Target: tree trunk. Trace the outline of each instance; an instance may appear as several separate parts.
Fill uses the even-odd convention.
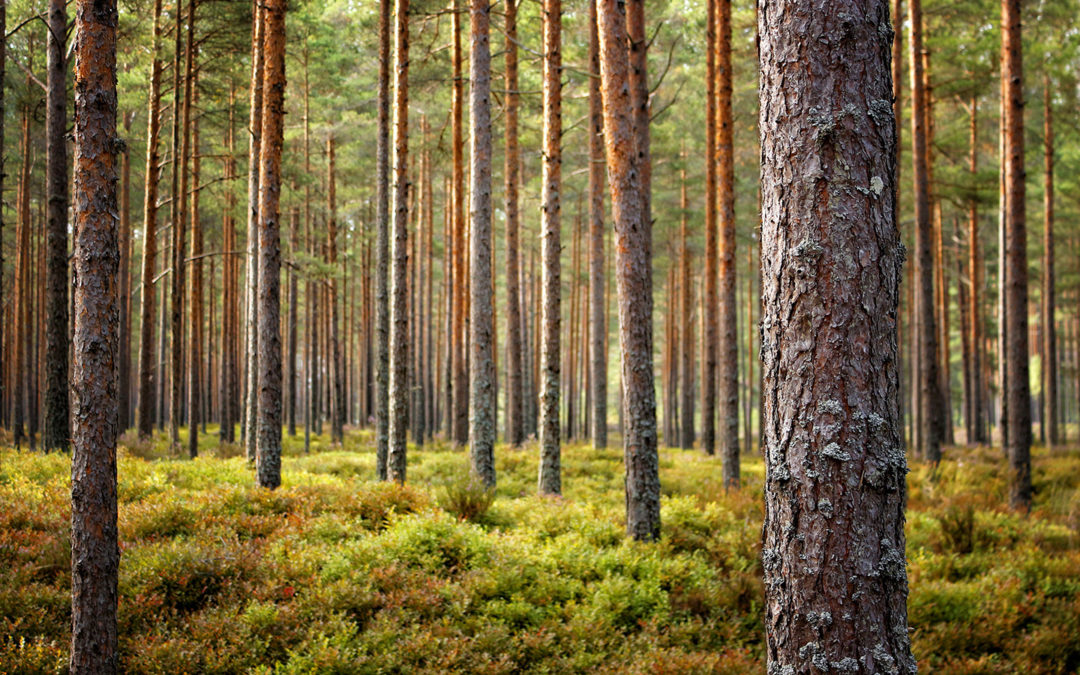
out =
[[[72,581],[72,633],[70,670],[74,675],[109,674],[118,672],[117,612],[119,551],[118,543],[116,442],[118,319],[117,277],[119,264],[116,156],[121,144],[116,134],[116,46],[118,15],[116,3],[79,0],[76,6],[75,95],[74,210],[75,323],[73,345],[72,410],[73,430],[71,543]]]
[[[689,205],[685,164],[687,157],[684,145],[682,156],[684,164],[680,172],[680,247],[679,270],[681,281],[681,323],[683,328],[680,369],[681,373],[681,402],[680,447],[687,450],[692,448],[695,436],[694,427],[694,347],[695,333],[692,315],[692,299],[690,266],[691,262],[691,253],[689,247]]]
[[[229,101],[229,124],[227,132],[227,150],[224,173],[229,185],[226,193],[223,223],[223,249],[226,255],[223,264],[223,305],[224,345],[221,364],[221,442],[235,443],[235,425],[239,411],[237,400],[239,395],[238,378],[238,330],[239,324],[238,271],[239,265],[236,251],[235,194],[232,185],[236,174],[235,157],[235,88],[231,86]]]
[[[1005,238],[1007,350],[1005,354],[1005,367],[1008,379],[1008,437],[1007,452],[1012,470],[1010,503],[1013,508],[1030,510],[1032,496],[1030,456],[1031,434],[1027,300],[1026,190],[1025,185],[1023,109],[1024,104],[1020,0],[1002,0],[1002,73],[1005,97],[1005,179],[1007,214]]]
[[[393,237],[390,322],[393,330],[390,337],[389,428],[388,473],[390,479],[400,483],[406,481],[406,433],[408,429],[408,359],[407,273],[408,253],[408,98],[409,0],[395,0],[394,134]]]
[[[7,349],[4,337],[3,303],[3,272],[5,259],[1,245],[0,248],[0,425],[8,426],[7,412],[8,408],[6,402],[9,395],[8,383],[10,379],[6,378],[9,366]],[[5,169],[4,154],[4,136],[6,111],[4,97],[4,87],[0,86],[0,193],[2,195]],[[0,39],[0,82],[4,81],[6,62],[6,39]],[[6,2],[0,2],[0,35],[6,35]],[[3,229],[4,223],[2,209],[0,209],[0,242],[3,242]]]
[[[519,280],[519,228],[518,194],[520,155],[518,140],[518,110],[519,106],[518,77],[517,32],[516,21],[518,0],[507,0],[505,19],[505,163],[504,168],[505,186],[506,241],[507,337],[507,391],[506,395],[507,441],[511,447],[519,447],[524,440],[523,423],[524,410],[521,314]]]
[[[540,457],[538,489],[541,494],[561,494],[559,401],[560,397],[561,285],[560,273],[561,227],[560,211],[562,118],[561,113],[561,0],[543,0],[543,130],[541,218],[542,267],[541,383],[539,419]]]
[[[460,15],[462,11],[460,0],[452,0],[452,19],[453,45],[452,59],[453,75],[452,100],[452,137],[454,237],[453,247],[455,276],[454,313],[454,341],[452,439],[456,444],[465,444],[468,439],[468,387],[466,306],[468,287],[464,206],[465,202],[463,123],[464,87],[462,68]]]
[[[22,106],[21,133],[21,157],[17,204],[16,251],[13,286],[15,293],[14,315],[16,324],[20,326],[30,326],[30,317],[27,279],[29,275],[30,235],[29,185],[31,156],[30,151],[30,107],[28,102]],[[25,436],[24,422],[28,403],[29,378],[26,373],[28,369],[28,348],[32,330],[13,331],[12,338],[14,345],[14,366],[11,380],[13,388],[12,422],[13,440],[16,448],[20,448]],[[29,76],[26,87],[30,86]]]
[[[895,220],[895,123],[891,105],[890,42],[888,0],[838,3],[826,14],[799,0],[780,0],[759,13],[761,44],[760,123],[763,203],[762,254],[765,307],[762,346],[765,373],[766,505],[763,551],[769,672],[799,674],[827,672],[915,673],[907,625],[904,520],[906,463],[899,420],[896,319],[903,254]],[[849,115],[841,102],[863,113]]]
[[[376,159],[376,227],[377,231],[376,250],[376,393],[375,399],[377,476],[381,481],[387,478],[387,463],[389,419],[388,413],[389,357],[389,252],[389,180],[390,96],[390,32],[391,0],[379,0],[379,54],[378,117]]]
[[[135,112],[129,112],[122,116],[124,131],[124,145],[121,156],[120,183],[120,225],[119,240],[120,254],[119,273],[120,323],[118,376],[119,380],[117,433],[121,434],[129,427],[131,420],[131,285],[132,278],[131,267],[132,240],[130,210],[130,152],[128,147],[131,137],[131,123]]]
[[[299,246],[298,232],[299,228],[300,212],[299,206],[295,205],[290,209],[289,228],[289,249],[291,265],[288,274],[288,312],[286,329],[287,335],[287,357],[284,365],[285,379],[285,416],[289,437],[296,437],[296,418],[297,374],[298,360],[297,356],[298,342],[298,273],[293,267],[296,263]],[[295,180],[290,185],[290,191],[296,195]]]
[[[1048,75],[1044,75],[1044,228],[1043,245],[1044,251],[1042,289],[1042,316],[1043,342],[1042,367],[1044,404],[1042,422],[1048,447],[1052,448],[1059,444],[1058,413],[1058,370],[1055,313],[1054,208],[1054,140],[1050,83]]]
[[[247,226],[246,305],[246,323],[248,327],[246,343],[247,374],[246,379],[246,397],[244,414],[246,435],[244,440],[248,462],[256,462],[256,425],[258,402],[258,375],[259,331],[254,329],[259,323],[258,310],[259,246],[259,205],[263,94],[263,74],[265,54],[264,38],[265,26],[264,7],[257,1],[253,1],[253,14],[249,119],[249,153]]]
[[[329,334],[331,367],[330,371],[331,383],[331,444],[339,445],[343,443],[343,427],[345,414],[343,390],[344,373],[339,331],[339,319],[337,253],[337,233],[335,140],[332,135],[327,138],[328,170],[327,179],[328,183],[327,198],[328,216],[327,239],[328,254],[327,261],[331,271],[327,287],[330,310],[330,329]]]
[[[469,437],[472,471],[489,489],[495,486],[494,444],[496,439],[495,406],[494,321],[491,309],[493,298],[492,267],[492,216],[491,193],[492,149],[490,107],[490,0],[471,0],[470,22],[471,44],[470,64],[471,178],[470,277],[470,428]]]
[[[928,156],[926,133],[926,112],[923,70],[922,21],[921,0],[909,0],[912,100],[913,175],[915,199],[916,296],[917,318],[919,326],[919,357],[920,419],[922,427],[917,435],[917,451],[920,456],[934,464],[940,461],[945,419],[939,367],[934,289],[933,238],[929,197]]]
[[[605,277],[604,236],[605,232],[604,203],[604,185],[605,181],[603,119],[600,79],[599,37],[597,23],[597,0],[590,0],[589,7],[589,136],[589,249],[590,365],[592,440],[594,449],[607,448],[607,338],[608,334],[604,303]]]
[[[637,540],[657,539],[660,529],[660,491],[658,467],[655,389],[653,367],[651,237],[651,224],[647,218],[645,188],[641,171],[646,156],[639,140],[649,132],[640,128],[636,106],[647,105],[632,92],[635,78],[645,79],[643,65],[632,52],[635,30],[628,27],[627,17],[642,12],[642,7],[628,7],[617,0],[602,0],[598,12],[606,158],[615,228],[616,275],[618,292],[622,398],[625,422],[624,443],[624,460],[626,468],[626,525],[628,535]],[[632,68],[643,68],[636,76],[630,74]]]
[[[739,462],[739,440],[737,296],[735,246],[733,121],[732,117],[731,0],[717,0],[717,56],[716,60],[717,94],[717,132],[719,260],[719,370],[718,415],[720,436],[719,441],[723,461],[722,476],[725,489],[738,488],[740,479]]]
[[[715,440],[718,311],[719,306],[717,265],[718,261],[717,236],[717,139],[717,97],[716,54],[717,3],[728,0],[707,0],[706,57],[705,186],[705,244],[703,317],[702,426],[702,448],[707,455],[715,454]]]
[[[256,461],[257,484],[261,487],[274,489],[280,485],[282,418],[280,311],[280,235],[279,208],[284,120],[286,13],[286,0],[265,0],[263,6],[264,20],[262,106],[258,207],[258,330],[260,334],[258,360],[257,444]]]
[[[969,254],[968,273],[970,284],[968,317],[970,330],[971,358],[971,381],[972,395],[971,402],[972,428],[973,434],[967,442],[983,444],[987,442],[985,419],[985,412],[983,406],[984,397],[983,366],[984,352],[982,306],[982,264],[980,256],[980,244],[978,202],[973,196],[969,202],[968,233]],[[977,126],[977,98],[973,97],[970,106],[970,133],[969,168],[973,181],[977,176],[978,141]]]
[[[202,389],[202,370],[204,366],[203,323],[203,271],[202,267],[203,239],[199,207],[199,187],[201,163],[199,153],[199,121],[197,117],[192,123],[191,157],[192,161],[190,208],[190,224],[192,235],[190,303],[188,382],[189,450],[190,458],[198,456],[198,444],[199,426],[204,423]],[[197,75],[194,71],[188,74],[192,76],[191,93],[193,106],[197,103],[198,95],[195,79]],[[189,41],[193,41],[192,24],[189,18]],[[189,16],[194,14],[194,3],[192,3]]]
[[[46,330],[44,423],[42,440],[44,449],[67,451],[69,438],[68,325],[68,275],[67,226],[68,193],[66,135],[67,120],[66,107],[66,63],[65,54],[67,23],[65,0],[49,0],[47,41],[46,146],[47,253],[46,288]]]

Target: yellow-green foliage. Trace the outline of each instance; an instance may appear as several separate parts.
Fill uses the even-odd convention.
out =
[[[663,540],[653,544],[630,543],[623,535],[621,450],[564,447],[564,499],[535,497],[536,447],[497,450],[498,489],[493,495],[468,482],[468,454],[438,442],[410,452],[409,487],[375,483],[371,432],[355,432],[340,451],[318,437],[305,455],[301,439],[286,439],[282,489],[272,492],[256,489],[240,447],[218,448],[213,435],[204,438],[204,456],[194,461],[173,458],[163,437],[140,443],[127,438],[120,454],[120,628],[124,670],[133,673],[566,673],[763,673],[763,601],[759,560],[763,468],[759,458],[744,458],[744,490],[724,493],[717,460],[692,452],[662,451]],[[1035,454],[1036,507],[1029,517],[1011,512],[1003,506],[1007,492],[1005,465],[997,449],[951,450],[935,473],[916,465],[909,477],[908,549],[913,642],[923,673],[1073,673],[1080,667],[1080,504],[1080,453]],[[64,673],[69,637],[69,461],[66,456],[0,452],[0,673]]]

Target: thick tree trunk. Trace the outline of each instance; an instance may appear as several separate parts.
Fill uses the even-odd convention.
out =
[[[624,389],[622,404],[626,425],[624,435],[624,458],[626,469],[626,525],[628,535],[637,540],[657,539],[660,529],[660,490],[658,468],[655,390],[652,357],[653,344],[652,325],[651,223],[647,219],[645,190],[641,172],[646,154],[639,144],[643,133],[635,106],[641,103],[633,93],[631,68],[644,68],[632,54],[634,30],[628,30],[627,16],[642,12],[641,8],[628,7],[617,0],[602,0],[598,8],[606,161],[610,185],[615,233],[616,272],[618,293],[622,385]],[[644,69],[636,76],[645,79]]]
[[[327,239],[328,254],[327,261],[331,271],[327,287],[330,310],[330,329],[329,334],[331,367],[330,371],[331,383],[331,444],[339,445],[343,443],[343,429],[345,414],[344,391],[344,370],[339,331],[339,315],[337,267],[337,231],[335,139],[330,135],[327,140],[328,170],[327,180],[328,184],[327,197],[328,216]]]
[[[922,428],[918,430],[916,448],[919,455],[933,464],[940,461],[945,419],[938,358],[938,332],[936,326],[934,289],[933,240],[929,195],[928,158],[926,131],[926,112],[923,70],[922,21],[921,0],[909,0],[909,16],[911,28],[910,49],[911,59],[913,171],[915,216],[916,302],[919,331],[919,357],[920,419]]]
[[[561,356],[561,285],[560,272],[561,232],[560,204],[561,182],[561,141],[562,127],[561,104],[561,0],[543,0],[543,129],[541,221],[542,267],[541,370],[539,423],[540,453],[538,489],[541,494],[561,494],[560,433],[559,413]]]
[[[389,188],[390,88],[390,32],[391,0],[379,0],[379,67],[376,164],[376,331],[376,393],[375,397],[377,476],[381,481],[388,477],[386,464],[388,451],[389,409],[388,389],[389,381],[389,280]]]
[[[895,220],[895,123],[891,105],[890,42],[888,0],[848,0],[823,13],[802,0],[781,0],[765,5],[759,15],[761,64],[760,107],[763,212],[762,253],[765,308],[762,345],[765,372],[766,508],[763,551],[769,672],[797,675],[824,672],[915,673],[907,625],[904,520],[906,463],[899,420],[896,315],[903,254]]]
[[[718,333],[719,369],[718,416],[719,428],[719,443],[723,460],[722,477],[725,489],[738,488],[740,479],[739,460],[739,440],[737,296],[735,247],[733,122],[732,115],[731,0],[717,0],[716,72],[717,84],[717,131],[719,262],[719,329]]]
[[[505,162],[504,166],[505,188],[506,240],[507,338],[507,391],[506,395],[507,441],[512,447],[518,447],[524,441],[523,420],[524,416],[522,342],[520,293],[519,232],[518,185],[520,180],[519,169],[521,156],[518,141],[518,111],[519,107],[517,37],[516,23],[518,0],[507,0],[505,14]]]
[[[1044,224],[1043,245],[1044,253],[1042,281],[1042,356],[1043,394],[1044,402],[1042,422],[1048,447],[1059,445],[1058,412],[1058,369],[1055,312],[1054,208],[1054,139],[1050,83],[1048,75],[1044,75]]]
[[[394,132],[393,238],[390,321],[392,332],[390,338],[389,425],[388,478],[402,484],[406,479],[406,435],[408,428],[408,318],[407,314],[408,212],[408,71],[409,28],[408,23],[409,0],[395,0]]]
[[[50,0],[48,13],[46,119],[46,192],[47,208],[46,331],[44,421],[42,443],[45,451],[56,450],[67,451],[70,432],[69,424],[68,339],[68,274],[67,227],[68,193],[66,135],[67,122],[66,65],[65,53],[67,24],[65,0]]]
[[[258,330],[260,334],[258,359],[257,446],[257,485],[273,489],[280,485],[282,418],[280,310],[280,234],[279,211],[284,120],[286,13],[286,0],[265,0],[263,7],[265,25],[263,47],[264,64],[258,201]]]
[[[224,171],[228,184],[225,201],[225,211],[222,222],[223,234],[223,249],[226,256],[223,262],[223,307],[224,345],[221,364],[221,442],[235,443],[235,424],[239,415],[238,333],[239,321],[238,276],[239,262],[236,248],[235,195],[232,187],[236,172],[235,159],[235,91],[231,87],[229,101],[229,124],[227,132],[227,149]]]
[[[119,553],[117,519],[117,467],[116,460],[117,364],[119,307],[117,289],[119,258],[117,223],[117,154],[121,145],[116,133],[116,45],[118,17],[116,2],[79,0],[76,6],[75,91],[74,211],[75,323],[73,345],[72,409],[73,431],[71,542],[72,582],[72,632],[70,672],[77,675],[109,674],[118,672],[117,610]]]
[[[253,1],[250,102],[249,111],[249,153],[247,226],[246,297],[246,323],[248,327],[246,342],[247,373],[246,378],[246,399],[244,407],[246,456],[249,462],[256,462],[256,425],[258,402],[258,375],[259,331],[254,328],[259,325],[258,309],[259,251],[259,220],[260,162],[263,110],[263,76],[265,52],[264,38],[265,26],[264,7],[257,1]]]
[[[472,471],[489,489],[495,485],[494,445],[496,438],[495,406],[494,319],[491,311],[493,298],[492,267],[492,215],[491,192],[492,151],[490,105],[490,0],[471,0],[470,15],[471,51],[470,55],[471,185],[470,267],[470,426],[469,437]]]
[[[1007,194],[1005,245],[1006,320],[1007,328],[1005,363],[1008,381],[1006,393],[1008,434],[1007,451],[1012,471],[1010,502],[1015,509],[1030,510],[1032,496],[1030,455],[1031,435],[1027,299],[1026,191],[1025,184],[1023,108],[1024,104],[1020,0],[1002,0],[1002,77],[1004,81],[1005,121],[1005,187]]]
[[[589,251],[590,365],[592,441],[595,449],[607,448],[607,343],[608,329],[604,307],[605,267],[604,237],[605,233],[604,194],[605,179],[603,121],[600,75],[599,37],[597,22],[597,0],[590,0],[589,5],[589,141]]]

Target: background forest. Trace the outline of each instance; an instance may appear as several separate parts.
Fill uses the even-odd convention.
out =
[[[520,174],[520,279],[524,444],[509,442],[504,133],[505,3],[492,6],[493,253],[497,488],[476,482],[447,391],[457,305],[450,283],[456,205],[468,213],[468,195],[454,203],[454,11],[444,3],[415,0],[409,10],[409,484],[373,482],[386,468],[376,456],[378,3],[309,0],[288,5],[281,207],[284,460],[279,491],[252,487],[247,374],[251,357],[246,257],[253,10],[245,0],[193,0],[187,5],[119,0],[118,125],[122,137],[120,219],[120,647],[125,672],[272,673],[407,672],[763,672],[765,660],[761,547],[765,469],[760,453],[760,170],[756,7],[742,0],[731,3],[734,241],[720,244],[734,264],[737,351],[717,369],[737,379],[739,476],[702,439],[706,342],[706,252],[707,9],[703,1],[646,3],[651,114],[652,274],[662,534],[657,543],[625,540],[621,444],[624,428],[612,236],[604,243],[608,443],[596,442],[591,383],[589,2],[565,0],[562,7],[561,500],[537,496],[542,277],[542,7],[531,0],[517,7]],[[920,453],[913,179],[910,23],[902,0],[898,35],[899,229],[908,254],[899,312],[901,407],[911,461],[906,532],[913,650],[924,673],[1073,673],[1080,667],[1080,193],[1080,37],[1077,0],[1033,0],[1023,4],[1028,298],[1034,494],[1029,512],[1014,512],[1002,444],[1001,225],[1004,214],[1000,6],[983,0],[924,1],[921,24],[937,337],[945,419],[941,462]],[[70,634],[70,461],[45,438],[47,359],[46,30],[47,2],[7,2],[3,130],[2,324],[0,506],[0,673],[65,672]],[[160,165],[152,245],[147,235],[148,163]],[[468,20],[461,26],[463,85],[468,90]],[[186,274],[175,287],[176,246]],[[161,127],[148,125],[156,101]]]

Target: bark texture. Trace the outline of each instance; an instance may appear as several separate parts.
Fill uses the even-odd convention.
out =
[[[327,195],[328,219],[327,234],[327,259],[331,272],[327,287],[330,310],[330,346],[332,399],[331,400],[331,443],[339,445],[343,443],[343,430],[345,415],[344,382],[345,375],[339,331],[339,315],[337,261],[337,228],[335,139],[331,135],[327,141],[328,169],[327,182],[328,186]]]
[[[762,332],[766,458],[766,513],[762,559],[765,577],[768,674],[777,675],[823,673],[916,673],[908,636],[904,525],[906,463],[898,408],[897,309],[903,254],[895,219],[895,135],[890,68],[891,30],[887,0],[842,0],[825,13],[806,0],[775,0],[762,5],[759,17],[762,76],[759,84],[763,215],[762,246],[764,309]]]
[[[1058,368],[1055,314],[1054,206],[1054,139],[1052,97],[1049,76],[1044,76],[1044,215],[1042,289],[1042,345],[1043,407],[1042,424],[1047,445],[1051,448],[1059,444],[1058,411]]]
[[[255,462],[257,454],[256,427],[258,400],[258,345],[259,331],[252,329],[258,325],[259,235],[258,228],[259,220],[260,158],[262,130],[263,89],[265,12],[262,4],[255,0],[253,6],[250,101],[249,110],[249,153],[247,226],[246,297],[246,345],[247,373],[245,385],[246,397],[244,408],[244,440],[248,462]]]
[[[67,153],[65,136],[67,127],[65,38],[67,29],[67,14],[64,0],[50,0],[48,13],[47,54],[46,132],[46,196],[47,204],[46,275],[46,331],[44,420],[42,441],[44,449],[67,451],[69,442],[68,329],[68,273],[67,230],[68,200]]]
[[[389,337],[390,330],[389,307],[389,201],[390,83],[390,28],[391,0],[379,0],[379,71],[377,115],[376,174],[376,343],[376,381],[375,404],[376,426],[376,472],[378,480],[386,480],[389,431]]]
[[[471,141],[470,312],[470,451],[473,473],[489,488],[495,486],[494,444],[496,440],[494,338],[492,255],[492,204],[491,193],[492,151],[490,97],[491,82],[490,31],[490,0],[472,0],[470,13],[471,41],[470,75]]]
[[[281,480],[282,404],[282,351],[280,329],[280,231],[279,213],[282,151],[284,134],[285,52],[286,33],[285,26],[286,0],[264,0],[265,39],[263,43],[264,65],[259,184],[258,225],[258,328],[259,332],[257,426],[256,462],[257,485],[271,489],[279,487]]]
[[[715,433],[717,369],[717,340],[719,298],[718,294],[717,205],[716,123],[717,119],[716,72],[716,25],[717,3],[722,0],[707,0],[706,53],[706,63],[705,182],[705,205],[704,214],[705,242],[703,318],[702,383],[702,448],[707,455],[715,454]]]
[[[407,285],[408,247],[408,55],[409,43],[408,22],[409,0],[395,0],[394,135],[393,236],[390,321],[392,329],[390,340],[389,423],[388,477],[399,483],[404,483],[406,478],[406,436],[408,429],[408,289]]]
[[[117,517],[116,411],[118,402],[117,367],[119,309],[117,280],[119,263],[116,159],[122,143],[116,134],[116,47],[118,12],[114,1],[79,0],[76,6],[74,200],[75,264],[72,402],[73,455],[71,496],[72,632],[70,670],[74,674],[109,674],[118,672],[117,612],[119,551]]]
[[[627,14],[631,12],[621,0],[601,0],[598,12],[606,160],[610,186],[615,234],[615,269],[617,284],[624,420],[624,458],[626,474],[626,525],[628,535],[637,540],[656,540],[660,531],[660,487],[658,469],[655,386],[652,361],[653,341],[652,308],[651,225],[646,215],[641,172],[643,153],[639,146],[640,132],[635,122],[634,97],[631,91],[631,59],[627,36]]]
[[[561,138],[562,128],[561,105],[561,0],[543,0],[543,126],[541,218],[542,296],[539,434],[540,444],[540,459],[538,489],[541,494],[561,494],[561,471],[559,410],[561,363],[561,286],[560,271],[561,233],[560,202],[561,180]]]
[[[1005,117],[1004,161],[1005,165],[1006,217],[1005,237],[1006,347],[1004,362],[1007,379],[1006,397],[1008,434],[1006,448],[1011,468],[1010,502],[1014,509],[1030,510],[1032,494],[1030,448],[1032,441],[1029,370],[1028,321],[1028,279],[1026,233],[1026,195],[1024,159],[1024,103],[1020,0],[1002,0],[1002,70]]]

